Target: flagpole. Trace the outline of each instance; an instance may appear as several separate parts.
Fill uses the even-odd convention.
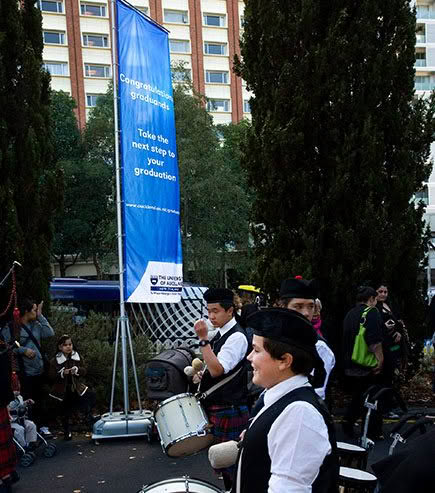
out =
[[[106,438],[136,436],[147,435],[150,441],[153,423],[152,412],[142,409],[134,355],[128,319],[125,308],[124,285],[123,229],[122,224],[122,198],[120,152],[119,146],[118,95],[117,77],[119,65],[117,58],[117,24],[115,4],[117,0],[111,0],[112,34],[112,67],[115,150],[117,228],[119,272],[120,302],[120,315],[117,322],[117,326],[113,367],[111,396],[109,413],[105,414],[94,425],[92,439],[97,440]],[[119,337],[121,340],[121,351],[124,409],[123,413],[113,412],[113,406],[116,375]],[[135,381],[139,411],[130,411],[129,399],[127,353],[127,336],[130,350],[131,364]]]

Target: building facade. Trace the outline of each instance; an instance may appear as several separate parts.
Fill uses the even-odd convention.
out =
[[[237,0],[130,0],[134,6],[164,26],[169,32],[171,62],[184,62],[196,90],[208,98],[208,110],[213,116],[215,123],[237,122],[250,116],[249,100],[250,96],[242,80],[232,72],[233,57],[240,52],[239,39],[243,23],[244,2]],[[66,91],[76,100],[79,125],[83,127],[90,109],[95,106],[98,96],[105,93],[112,76],[111,69],[112,25],[110,0],[38,0],[43,17],[44,65],[52,75],[52,89]]]
[[[415,85],[416,95],[420,97],[428,97],[431,92],[435,89],[435,0],[417,0],[413,2],[416,9],[416,36]],[[425,185],[421,193],[417,194],[417,199],[422,199],[426,204],[426,210],[425,217],[426,221],[430,227],[433,237],[435,237],[435,167],[428,181]],[[428,286],[435,286],[435,243],[432,241],[429,248]],[[435,145],[432,143],[432,159],[434,159],[435,153]]]

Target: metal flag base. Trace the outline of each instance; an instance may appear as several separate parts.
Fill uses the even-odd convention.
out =
[[[122,412],[106,413],[94,424],[92,438],[94,440],[100,440],[108,438],[127,437],[141,436],[145,435],[150,443],[154,421],[152,412],[147,410],[143,410],[141,411],[131,411],[126,415]]]
[[[114,358],[112,378],[112,383],[110,407],[110,411],[102,415],[100,419],[94,424],[92,438],[94,440],[99,440],[109,438],[139,436],[146,436],[150,441],[154,421],[152,412],[147,410],[142,409],[134,355],[128,318],[126,315],[118,317],[117,325]],[[121,347],[123,378],[124,411],[118,412],[113,412],[113,407],[119,340],[121,336]],[[129,408],[128,375],[127,362],[127,339],[129,344],[131,363],[136,386],[137,399],[139,410],[132,412]]]

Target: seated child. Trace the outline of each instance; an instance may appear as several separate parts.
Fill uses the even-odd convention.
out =
[[[88,425],[93,425],[93,418],[91,414],[91,410],[95,403],[95,393],[88,388],[83,381],[83,377],[88,373],[83,359],[76,350],[70,335],[63,335],[58,339],[57,346],[59,351],[56,355],[50,362],[50,376],[54,383],[50,396],[58,401],[61,406],[63,430],[65,440],[71,440],[72,436],[70,429],[70,418],[74,409],[79,409],[84,413]]]
[[[8,404],[8,409],[11,420],[11,426],[14,431],[14,437],[23,448],[28,449],[32,449],[36,447],[37,441],[37,433],[36,424],[27,418],[28,406],[35,402],[31,399],[25,401],[18,391],[14,392],[15,399]]]

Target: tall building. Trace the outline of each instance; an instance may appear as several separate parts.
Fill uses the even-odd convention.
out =
[[[208,110],[213,116],[215,123],[237,122],[249,116],[250,110],[248,101],[250,96],[242,80],[231,71],[234,54],[239,53],[239,38],[243,23],[244,2],[237,0],[130,0],[134,6],[164,26],[169,32],[171,60],[176,63],[182,61],[189,72],[195,89],[209,98]],[[97,97],[106,92],[111,76],[111,57],[112,37],[111,0],[38,0],[43,17],[44,50],[43,55],[45,67],[52,75],[52,89],[68,92],[78,103],[77,115],[80,126],[85,124],[87,113],[96,103]]]
[[[420,97],[427,97],[435,88],[435,0],[416,0],[414,3],[416,10],[416,33],[415,86],[416,94]],[[428,181],[421,192],[417,196],[418,199],[422,199],[426,204],[426,209],[425,218],[432,232],[432,237],[435,237],[435,170],[434,168]],[[430,243],[429,254],[429,259],[428,280],[429,286],[435,286],[435,242]],[[435,145],[432,143],[432,159],[434,159],[435,153]]]

